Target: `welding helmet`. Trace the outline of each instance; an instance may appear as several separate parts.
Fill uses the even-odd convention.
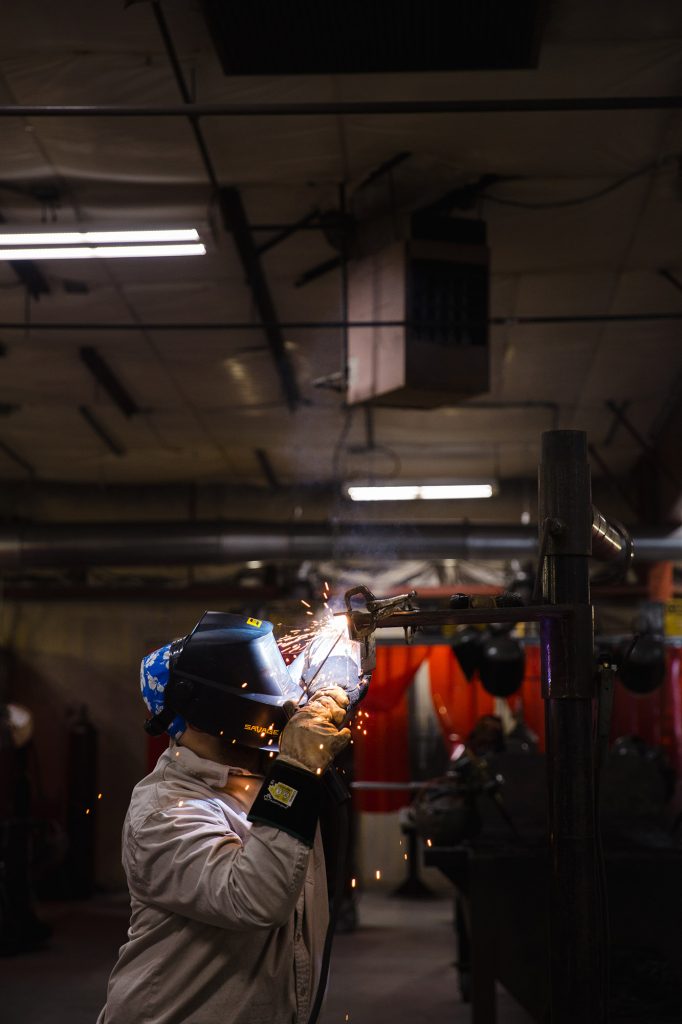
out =
[[[302,690],[292,679],[273,635],[273,623],[227,613],[207,611],[189,635],[171,644],[168,654],[168,679],[163,691],[163,705],[144,726],[152,734],[161,734],[180,719],[206,733],[247,746],[272,751],[278,749],[278,737],[287,720],[284,703],[291,700],[298,702]]]

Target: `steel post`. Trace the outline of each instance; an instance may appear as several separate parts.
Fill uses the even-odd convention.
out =
[[[549,843],[550,1010],[552,1024],[603,1024],[606,1018],[606,997],[602,981],[604,976],[603,897],[599,887],[597,830],[594,784],[593,719],[593,630],[589,588],[588,559],[591,553],[592,509],[586,434],[576,431],[551,431],[543,434],[539,484],[539,515],[543,604],[574,605],[574,615],[563,619],[547,616],[540,623],[542,680],[545,705]]]

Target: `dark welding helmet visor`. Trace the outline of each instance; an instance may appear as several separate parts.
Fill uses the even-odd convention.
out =
[[[199,730],[245,746],[277,751],[279,734],[288,720],[283,706],[287,700],[299,701],[302,691],[292,679],[273,635],[273,623],[226,613],[207,611],[191,633],[172,649],[169,667],[169,680],[165,693],[165,709],[180,715]]]

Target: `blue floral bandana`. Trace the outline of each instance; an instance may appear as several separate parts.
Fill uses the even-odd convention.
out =
[[[169,644],[142,658],[140,670],[140,686],[143,699],[149,711],[153,714],[159,713],[163,708],[165,688],[169,680],[169,658],[171,645]],[[167,733],[175,739],[187,729],[186,720],[180,716],[176,716],[167,728]]]

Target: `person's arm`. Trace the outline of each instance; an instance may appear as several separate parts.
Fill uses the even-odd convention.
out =
[[[253,825],[247,844],[226,828],[220,801],[186,799],[151,814],[130,838],[126,853],[126,866],[132,893],[145,901],[192,919],[230,929],[269,928],[283,924],[293,912],[304,879],[318,821],[321,797],[321,776],[336,755],[350,740],[350,730],[341,729],[349,699],[340,688],[331,688],[314,695],[305,706],[294,713],[280,736],[280,752],[253,805],[249,818]]]
[[[305,877],[310,853],[310,847],[277,828],[254,824],[247,844],[243,844],[237,835],[227,830],[220,802],[188,799],[168,808],[154,812],[130,840],[126,858],[131,892],[142,900],[194,920],[228,929],[271,928],[283,924],[292,914]]]

